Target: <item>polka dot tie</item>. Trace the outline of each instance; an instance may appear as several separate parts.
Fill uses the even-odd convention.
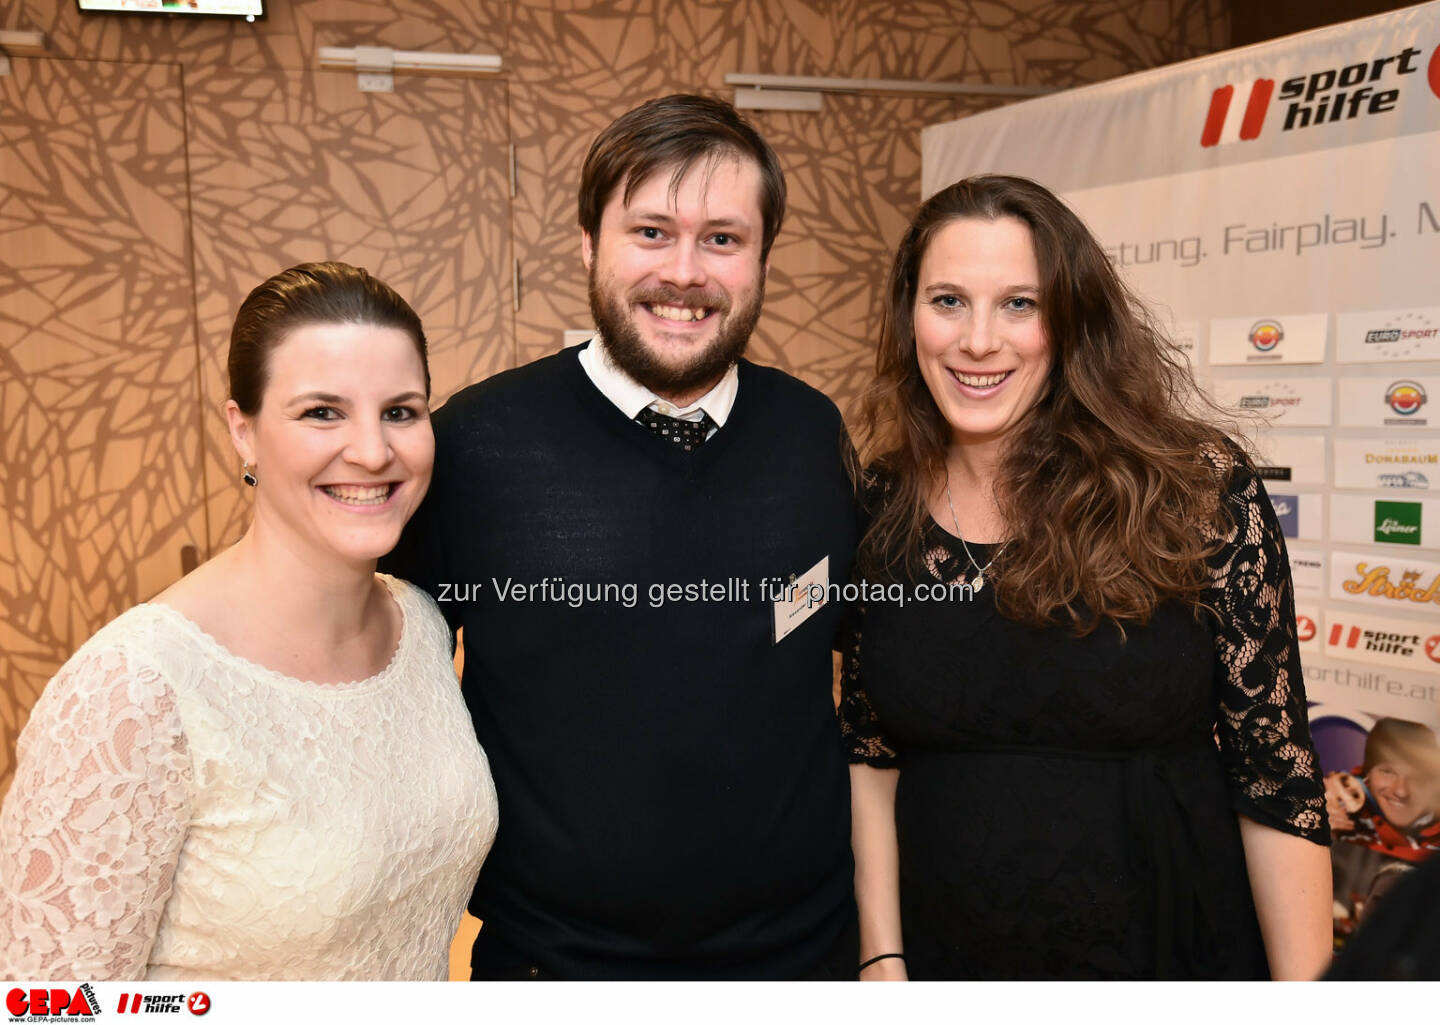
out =
[[[636,422],[648,428],[658,437],[671,442],[689,452],[703,444],[712,429],[717,426],[710,417],[702,412],[701,420],[691,421],[668,416],[647,407],[635,417]]]

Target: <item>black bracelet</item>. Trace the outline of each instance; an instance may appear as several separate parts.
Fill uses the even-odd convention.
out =
[[[884,953],[871,958],[861,963],[857,970],[857,974],[863,971],[870,966],[882,960],[893,958],[904,960],[905,954],[896,952],[898,953]]]

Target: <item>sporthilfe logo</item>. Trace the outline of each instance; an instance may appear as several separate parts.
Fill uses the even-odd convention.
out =
[[[1364,59],[1344,66],[1330,67],[1285,79],[1277,91],[1274,78],[1257,77],[1247,85],[1224,84],[1212,92],[1199,143],[1205,148],[1242,141],[1253,141],[1262,134],[1272,99],[1287,101],[1281,131],[1289,131],[1394,111],[1401,95],[1397,77],[1421,71],[1415,61],[1424,51],[1411,45],[1397,54]],[[1440,97],[1440,47],[1431,58],[1426,72],[1431,90]]]

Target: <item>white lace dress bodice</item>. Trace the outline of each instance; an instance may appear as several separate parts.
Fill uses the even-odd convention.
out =
[[[0,816],[0,977],[31,979],[445,979],[451,939],[497,827],[496,791],[453,672],[449,631],[429,596],[402,581],[382,576],[403,613],[402,635],[390,665],[372,678],[342,685],[298,681],[235,656],[180,613],[162,604],[138,605],[111,622],[81,647],[47,686],[18,742],[16,775]]]

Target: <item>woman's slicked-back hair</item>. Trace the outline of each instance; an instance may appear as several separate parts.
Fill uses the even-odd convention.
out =
[[[311,324],[357,324],[398,329],[410,337],[421,360],[427,397],[430,389],[427,344],[419,316],[399,294],[364,270],[341,262],[305,263],[278,273],[252,290],[240,307],[232,329],[228,357],[229,395],[246,416],[258,413],[268,378],[270,354],[294,329]]]
[[[939,230],[956,220],[1014,218],[1029,228],[1040,280],[1040,313],[1052,360],[1045,390],[1005,442],[994,495],[1012,539],[996,567],[996,599],[1004,615],[1039,627],[1060,616],[1087,633],[1103,619],[1144,621],[1159,601],[1175,597],[1198,604],[1207,582],[1205,556],[1229,519],[1216,490],[1233,467],[1234,451],[1220,430],[1189,412],[1199,408],[1224,417],[1197,392],[1187,365],[1124,283],[1084,222],[1048,189],[1026,178],[985,174],[956,182],[923,202],[898,247],[884,300],[874,382],[865,396],[857,439],[864,462],[883,472],[889,496],[862,541],[861,565],[872,573],[919,559],[930,494],[944,482],[951,428],[930,394],[917,361],[914,317],[921,262]]]
[[[784,220],[787,186],[776,154],[759,133],[726,101],[697,95],[675,94],[650,101],[625,113],[600,133],[589,150],[582,169],[578,195],[578,218],[581,229],[593,239],[598,238],[603,210],[618,188],[627,205],[636,189],[657,172],[669,170],[672,195],[691,168],[703,160],[708,166],[727,158],[750,159],[758,166],[761,178],[760,204],[763,228],[761,260],[765,260]]]

